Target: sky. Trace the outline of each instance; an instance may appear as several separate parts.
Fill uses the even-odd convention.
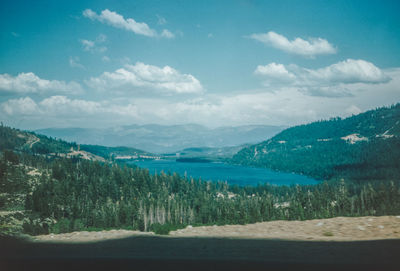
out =
[[[400,103],[400,1],[269,1],[247,0],[225,1],[12,1],[2,0],[0,5],[0,119],[5,125],[25,129],[36,129],[52,127],[112,127],[135,124],[199,124],[211,127],[247,125],[251,124],[291,126],[339,116],[345,117],[379,107]]]

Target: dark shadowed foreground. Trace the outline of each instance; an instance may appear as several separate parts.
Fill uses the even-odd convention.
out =
[[[151,236],[139,236],[122,239],[88,243],[38,243],[2,237],[0,240],[1,248],[0,270],[168,270],[313,270],[397,270],[400,265],[400,240],[390,240],[343,242],[301,241],[217,238],[182,238]]]

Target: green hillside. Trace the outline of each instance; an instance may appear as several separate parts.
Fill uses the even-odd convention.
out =
[[[121,146],[119,147],[109,147],[97,145],[80,145],[80,149],[94,154],[102,157],[106,159],[111,158],[117,158],[123,156],[130,156],[149,155],[153,155],[153,154],[134,148]]]
[[[73,231],[121,228],[155,232],[165,234],[171,230],[191,225],[242,224],[273,220],[285,220],[324,218],[339,216],[385,215],[399,214],[400,206],[400,190],[399,181],[373,182],[358,183],[342,181],[324,182],[316,185],[296,186],[272,186],[267,184],[255,187],[245,187],[231,186],[223,182],[210,182],[183,177],[175,173],[167,174],[163,173],[152,175],[147,170],[107,161],[100,157],[79,149],[75,144],[57,140],[2,126],[0,132],[0,234],[36,234],[59,233]]]
[[[42,154],[59,153],[67,153],[71,148],[77,148],[77,145],[74,143],[69,143],[62,140],[56,140],[50,137],[49,137],[31,132],[23,131],[0,125],[0,150],[9,150],[22,151],[30,153]]]
[[[334,179],[343,178],[355,180],[363,180],[396,179],[400,178],[400,104],[392,106],[376,109],[344,119],[336,118],[330,120],[314,122],[310,124],[293,127],[283,131],[269,140],[243,149],[233,157],[232,162],[239,164],[270,168],[275,170],[300,173],[320,179]]]

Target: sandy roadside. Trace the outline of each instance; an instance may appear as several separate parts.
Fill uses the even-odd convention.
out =
[[[243,225],[210,226],[187,228],[170,233],[171,236],[180,237],[187,236],[218,237],[270,239],[305,240],[347,241],[366,240],[395,239],[400,238],[400,216],[382,216],[380,217],[339,217],[327,219],[320,219],[301,221],[274,221]]]
[[[396,239],[400,239],[400,216],[389,216],[371,217],[339,217],[327,219],[319,219],[303,221],[274,221],[243,225],[208,226],[194,227],[189,226],[184,229],[177,230],[170,233],[169,237],[207,237],[230,238],[257,239],[309,240],[322,241],[346,241],[369,240]],[[155,234],[151,232],[147,232],[120,230],[110,230],[112,231],[88,232],[76,232],[61,234],[42,235],[33,237],[33,241],[44,242],[64,242],[68,243],[93,242],[104,240],[117,239],[135,236],[151,236]]]

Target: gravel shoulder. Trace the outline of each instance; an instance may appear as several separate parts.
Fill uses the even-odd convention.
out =
[[[370,216],[366,217],[339,217],[327,219],[320,219],[301,221],[274,221],[243,225],[208,226],[194,227],[188,226],[187,228],[171,232],[168,237],[204,237],[227,238],[250,239],[275,239],[305,241],[362,241],[371,240],[400,239],[400,216],[381,216],[379,217]],[[76,232],[61,234],[54,234],[35,236],[31,239],[36,242],[51,242],[78,243],[93,242],[131,237],[155,236],[153,232],[146,232],[122,230],[109,230],[111,231],[87,232]]]

